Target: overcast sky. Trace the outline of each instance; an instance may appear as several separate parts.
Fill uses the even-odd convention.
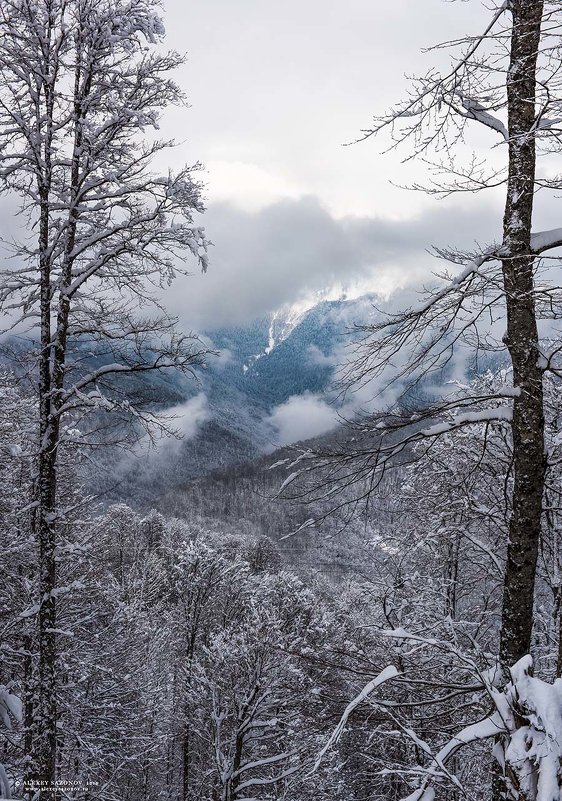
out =
[[[345,148],[377,114],[405,95],[409,75],[423,73],[443,55],[421,51],[430,44],[481,31],[490,15],[478,0],[392,0],[209,0],[163,0],[169,47],[188,53],[188,61],[178,76],[192,107],[166,113],[164,130],[185,141],[179,153],[185,160],[205,162],[208,212],[204,221],[212,242],[210,274],[181,281],[168,299],[185,324],[206,328],[261,316],[280,306],[337,284],[355,292],[367,289],[384,292],[406,284],[434,267],[425,250],[433,244],[468,245],[493,239],[500,233],[501,195],[440,201],[392,186],[419,180],[425,174],[419,160],[403,164],[407,151],[381,155],[389,140],[371,140]],[[476,129],[467,147],[486,155],[496,142],[494,132]]]

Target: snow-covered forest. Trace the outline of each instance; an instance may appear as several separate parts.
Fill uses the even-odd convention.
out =
[[[190,88],[178,80],[186,58],[167,46],[164,0],[0,0],[0,191],[2,195],[0,290],[0,798],[49,801],[562,801],[562,503],[561,224],[542,224],[560,216],[562,111],[562,9],[550,0],[473,1],[479,26],[428,50],[436,65],[408,82],[405,97],[353,136],[365,159],[385,159],[373,147],[400,154],[411,189],[453,209],[452,220],[491,194],[497,238],[468,247],[427,241],[438,266],[422,274],[413,268],[393,284],[359,281],[355,292],[334,290],[328,264],[339,230],[351,246],[336,255],[346,269],[371,240],[383,251],[397,223],[349,215],[332,221],[324,273],[295,225],[284,240],[289,201],[249,216],[230,210],[243,261],[256,257],[261,273],[268,262],[261,245],[242,247],[245,225],[258,243],[260,222],[273,244],[275,269],[296,258],[280,282],[318,272],[316,292],[264,302],[261,289],[225,274],[223,307],[201,325],[175,312],[199,270],[222,286],[220,246],[206,220],[206,170],[196,159],[183,165],[183,143],[167,136],[166,115],[185,108]],[[313,202],[298,201],[318,233],[328,214]],[[224,201],[210,221],[229,216]],[[188,21],[198,30],[194,3]]]

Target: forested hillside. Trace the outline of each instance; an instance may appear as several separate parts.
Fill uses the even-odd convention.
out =
[[[0,189],[7,221],[0,221],[0,575],[0,800],[38,801],[562,801],[562,292],[560,277],[561,228],[542,224],[559,213],[562,91],[562,9],[548,0],[448,4],[457,15],[444,43],[424,52],[436,62],[410,82],[406,98],[360,131],[359,142],[376,139],[411,172],[410,188],[442,201],[464,194],[447,219],[460,234],[476,196],[489,189],[498,237],[484,245],[437,245],[432,252],[443,267],[430,273],[418,261],[429,207],[379,209],[377,218],[321,204],[306,192],[306,175],[335,169],[334,158],[322,161],[320,124],[302,154],[298,113],[288,101],[297,92],[288,42],[318,55],[316,38],[332,30],[326,72],[330,101],[357,42],[387,53],[374,87],[384,91],[396,50],[413,34],[420,7],[377,9],[377,26],[394,14],[401,28],[394,42],[371,39],[372,3],[353,2],[359,21],[336,2],[306,29],[308,8],[288,0],[274,12],[264,3],[214,4],[233,29],[199,24],[209,9],[152,0],[0,0]],[[223,200],[208,210],[228,242],[210,264],[203,167],[166,133],[167,113],[183,136],[185,56],[165,45],[164,10],[180,14],[183,29],[218,59],[225,110],[208,105],[205,125],[219,125],[220,139],[208,145],[215,175],[226,176],[239,205]],[[271,99],[294,156],[283,177],[266,140],[227,135],[231,123],[248,125]],[[281,34],[283,63],[275,93],[261,81],[275,43],[271,31]],[[316,75],[307,103],[316,116],[323,95]],[[242,58],[252,59],[248,86],[234,76]],[[230,57],[250,30],[251,48]],[[424,16],[440,31],[446,13]],[[353,46],[336,58],[353,27]],[[240,112],[249,95],[252,115]]]

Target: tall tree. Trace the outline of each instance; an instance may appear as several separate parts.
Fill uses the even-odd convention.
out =
[[[501,254],[507,325],[504,341],[508,349],[513,371],[513,386],[517,390],[513,402],[512,435],[513,439],[514,483],[502,611],[500,658],[509,666],[530,651],[533,616],[535,576],[541,528],[545,470],[543,391],[534,282],[535,262],[532,238],[532,221],[536,174],[536,130],[540,121],[536,108],[537,64],[544,7],[544,0],[517,0],[509,5],[512,18],[510,56],[506,79],[508,126],[508,174]]]
[[[0,303],[12,329],[31,328],[36,350],[39,443],[36,458],[36,488],[34,524],[38,563],[37,604],[37,666],[33,702],[32,746],[28,782],[45,782],[44,798],[54,798],[57,752],[56,673],[57,645],[57,527],[66,514],[57,504],[57,471],[59,450],[66,431],[65,419],[88,411],[136,414],[137,421],[149,420],[111,385],[112,379],[150,370],[190,370],[203,359],[204,349],[194,338],[176,333],[173,320],[159,309],[155,290],[172,281],[182,252],[189,251],[205,265],[205,242],[202,230],[193,224],[193,213],[202,210],[199,187],[189,167],[161,176],[152,172],[155,159],[174,143],[150,137],[164,107],[184,101],[181,91],[168,74],[183,61],[177,53],[163,53],[157,46],[164,34],[156,0],[6,0],[0,8],[0,176],[4,192],[19,196],[26,235],[13,245],[14,264],[0,274]],[[94,370],[74,369],[68,351],[81,345],[100,357]],[[142,308],[149,302],[156,303],[156,313],[143,317]]]
[[[538,137],[557,143],[559,121],[548,117],[561,103],[559,81],[548,72],[560,44],[553,36],[557,10],[545,13],[544,0],[517,0],[499,5],[483,36],[468,41],[466,52],[446,77],[424,80],[414,98],[378,126],[376,130],[409,114],[417,120],[405,133],[421,136],[432,115],[440,115],[439,104],[447,110],[437,124],[436,135],[448,146],[449,125],[457,132],[469,121],[475,121],[493,130],[507,146],[506,197],[501,244],[468,258],[452,252],[442,254],[465,268],[450,284],[432,294],[427,303],[375,327],[375,338],[368,343],[368,372],[386,354],[406,351],[404,374],[416,376],[445,367],[456,348],[468,344],[485,350],[483,316],[488,308],[494,317],[505,314],[507,327],[503,340],[512,365],[513,394],[513,410],[510,418],[513,452],[513,491],[502,613],[500,656],[506,668],[530,651],[536,566],[541,528],[545,469],[544,439],[543,374],[546,368],[556,371],[556,365],[540,351],[538,317],[559,317],[557,288],[553,287],[537,289],[537,270],[542,266],[537,256],[560,245],[562,230],[532,234],[533,202],[537,187],[536,158]],[[465,185],[448,186],[448,191],[497,185],[497,180],[484,179],[473,165],[464,174]],[[489,75],[499,69],[494,57],[504,47],[509,55],[503,62],[504,85]],[[453,406],[462,412],[484,398],[454,399]],[[480,422],[469,414],[459,413],[455,424],[463,426]],[[438,427],[416,436],[440,436]],[[544,315],[544,296],[554,302]],[[420,144],[424,152],[434,139],[429,137]],[[548,17],[547,33],[541,37],[541,26]],[[485,422],[498,413],[491,408],[489,417],[481,415]],[[511,15],[510,25],[503,26],[506,15]],[[359,365],[361,378],[365,377],[363,365]],[[507,117],[507,126],[500,117],[503,112]],[[414,344],[421,332],[421,346]]]
[[[441,45],[456,50],[452,65],[443,75],[435,70],[415,82],[407,100],[374,122],[363,138],[390,131],[396,145],[409,143],[415,156],[429,162],[433,175],[428,191],[443,196],[462,191],[473,193],[503,185],[506,193],[501,241],[472,253],[440,248],[436,254],[461,270],[455,275],[446,271],[418,305],[358,328],[361,338],[344,378],[351,388],[368,385],[391,390],[392,404],[369,420],[360,419],[352,441],[324,451],[316,461],[299,462],[299,469],[286,481],[291,486],[298,473],[322,473],[313,495],[328,498],[343,488],[347,494],[339,501],[355,510],[359,502],[368,501],[389,465],[413,456],[430,452],[436,439],[462,428],[485,428],[484,447],[490,425],[503,425],[509,433],[512,459],[508,478],[510,518],[498,648],[506,690],[502,697],[511,707],[515,723],[504,727],[505,792],[518,799],[545,798],[527,777],[530,763],[515,756],[513,744],[518,737],[538,738],[540,710],[529,697],[515,701],[532,690],[532,668],[525,656],[531,652],[537,561],[543,525],[546,469],[543,381],[546,371],[560,377],[560,344],[552,322],[562,317],[560,282],[554,270],[560,265],[554,256],[543,256],[562,245],[562,228],[533,232],[534,197],[538,189],[557,190],[561,180],[537,169],[537,151],[560,152],[562,85],[559,75],[562,15],[559,4],[536,0],[511,0],[495,4],[484,33]],[[454,360],[490,353],[501,353],[510,366],[504,383],[490,392],[472,385],[433,401],[429,392],[422,403],[412,400],[429,383],[444,381]],[[473,156],[465,167],[456,153],[476,122],[488,130],[505,157],[503,167],[492,156],[489,166]],[[535,753],[531,759],[537,775],[546,777],[553,765]],[[558,798],[562,780],[556,767],[553,797]],[[411,798],[430,798],[429,783]],[[498,325],[505,325],[506,335],[497,338]],[[488,728],[498,733],[497,720]],[[487,736],[481,726],[476,737]]]
[[[420,442],[430,449],[434,439],[460,427],[487,426],[493,422],[505,425],[511,433],[513,455],[510,532],[501,628],[501,656],[506,668],[530,651],[535,574],[541,527],[545,476],[543,382],[545,371],[560,375],[559,350],[552,321],[561,318],[560,288],[552,274],[559,262],[541,255],[562,245],[562,229],[532,232],[534,196],[538,188],[557,189],[561,181],[537,174],[536,156],[539,140],[544,149],[559,149],[562,88],[556,66],[561,48],[559,33],[561,14],[556,4],[545,8],[544,0],[516,0],[498,5],[484,33],[448,45],[465,48],[445,76],[433,72],[415,83],[410,99],[376,121],[374,127],[364,132],[365,139],[390,128],[398,146],[412,141],[414,154],[428,161],[431,148],[440,154],[431,165],[435,174],[428,192],[444,195],[462,191],[475,192],[505,184],[506,194],[502,241],[474,253],[437,249],[437,255],[462,269],[456,275],[445,272],[437,276],[442,280],[418,305],[356,328],[362,336],[342,378],[352,390],[373,382],[373,392],[384,402],[384,391],[391,388],[392,405],[359,422],[357,435],[342,449],[327,451],[309,470],[325,470],[325,481],[316,496],[356,483],[360,489],[352,501],[367,499],[389,465],[409,453],[410,444]],[[504,354],[512,366],[504,384],[489,392],[472,386],[432,401],[430,392],[421,403],[413,400],[417,391],[424,398],[424,382],[443,380],[455,359],[475,358],[488,352]],[[475,122],[487,127],[502,144],[507,157],[503,168],[492,165],[488,170],[473,157],[467,167],[453,159],[452,148]],[[507,326],[501,341],[495,334],[501,321]],[[543,341],[539,341],[539,324],[542,320]]]

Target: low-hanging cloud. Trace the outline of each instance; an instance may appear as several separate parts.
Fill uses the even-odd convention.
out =
[[[321,435],[336,427],[339,418],[336,410],[318,395],[310,393],[290,397],[286,402],[274,408],[267,422],[275,429],[277,435],[275,445],[280,446],[287,445]]]
[[[201,426],[211,417],[207,397],[202,391],[194,397],[182,404],[171,408],[167,413],[171,418],[172,425],[177,431],[181,438],[189,440],[197,435]]]
[[[197,436],[201,428],[211,417],[211,412],[209,408],[207,397],[205,393],[201,392],[183,403],[166,409],[162,419],[166,427],[173,434],[169,435],[163,434],[155,438],[144,437],[136,447],[134,455],[145,459],[147,463],[156,463],[163,457],[168,458],[171,453],[178,453],[182,446],[182,442],[191,440]]]
[[[239,324],[263,317],[285,304],[292,304],[332,286],[388,294],[400,288],[422,281],[442,266],[426,251],[433,245],[451,245],[472,249],[498,239],[501,216],[485,205],[467,207],[434,205],[415,219],[401,220],[354,216],[335,218],[314,196],[280,201],[256,212],[244,211],[229,203],[211,204],[204,220],[208,235],[215,244],[210,250],[210,268],[207,274],[179,278],[166,294],[165,302],[180,318],[184,328],[210,331],[224,325]]]

